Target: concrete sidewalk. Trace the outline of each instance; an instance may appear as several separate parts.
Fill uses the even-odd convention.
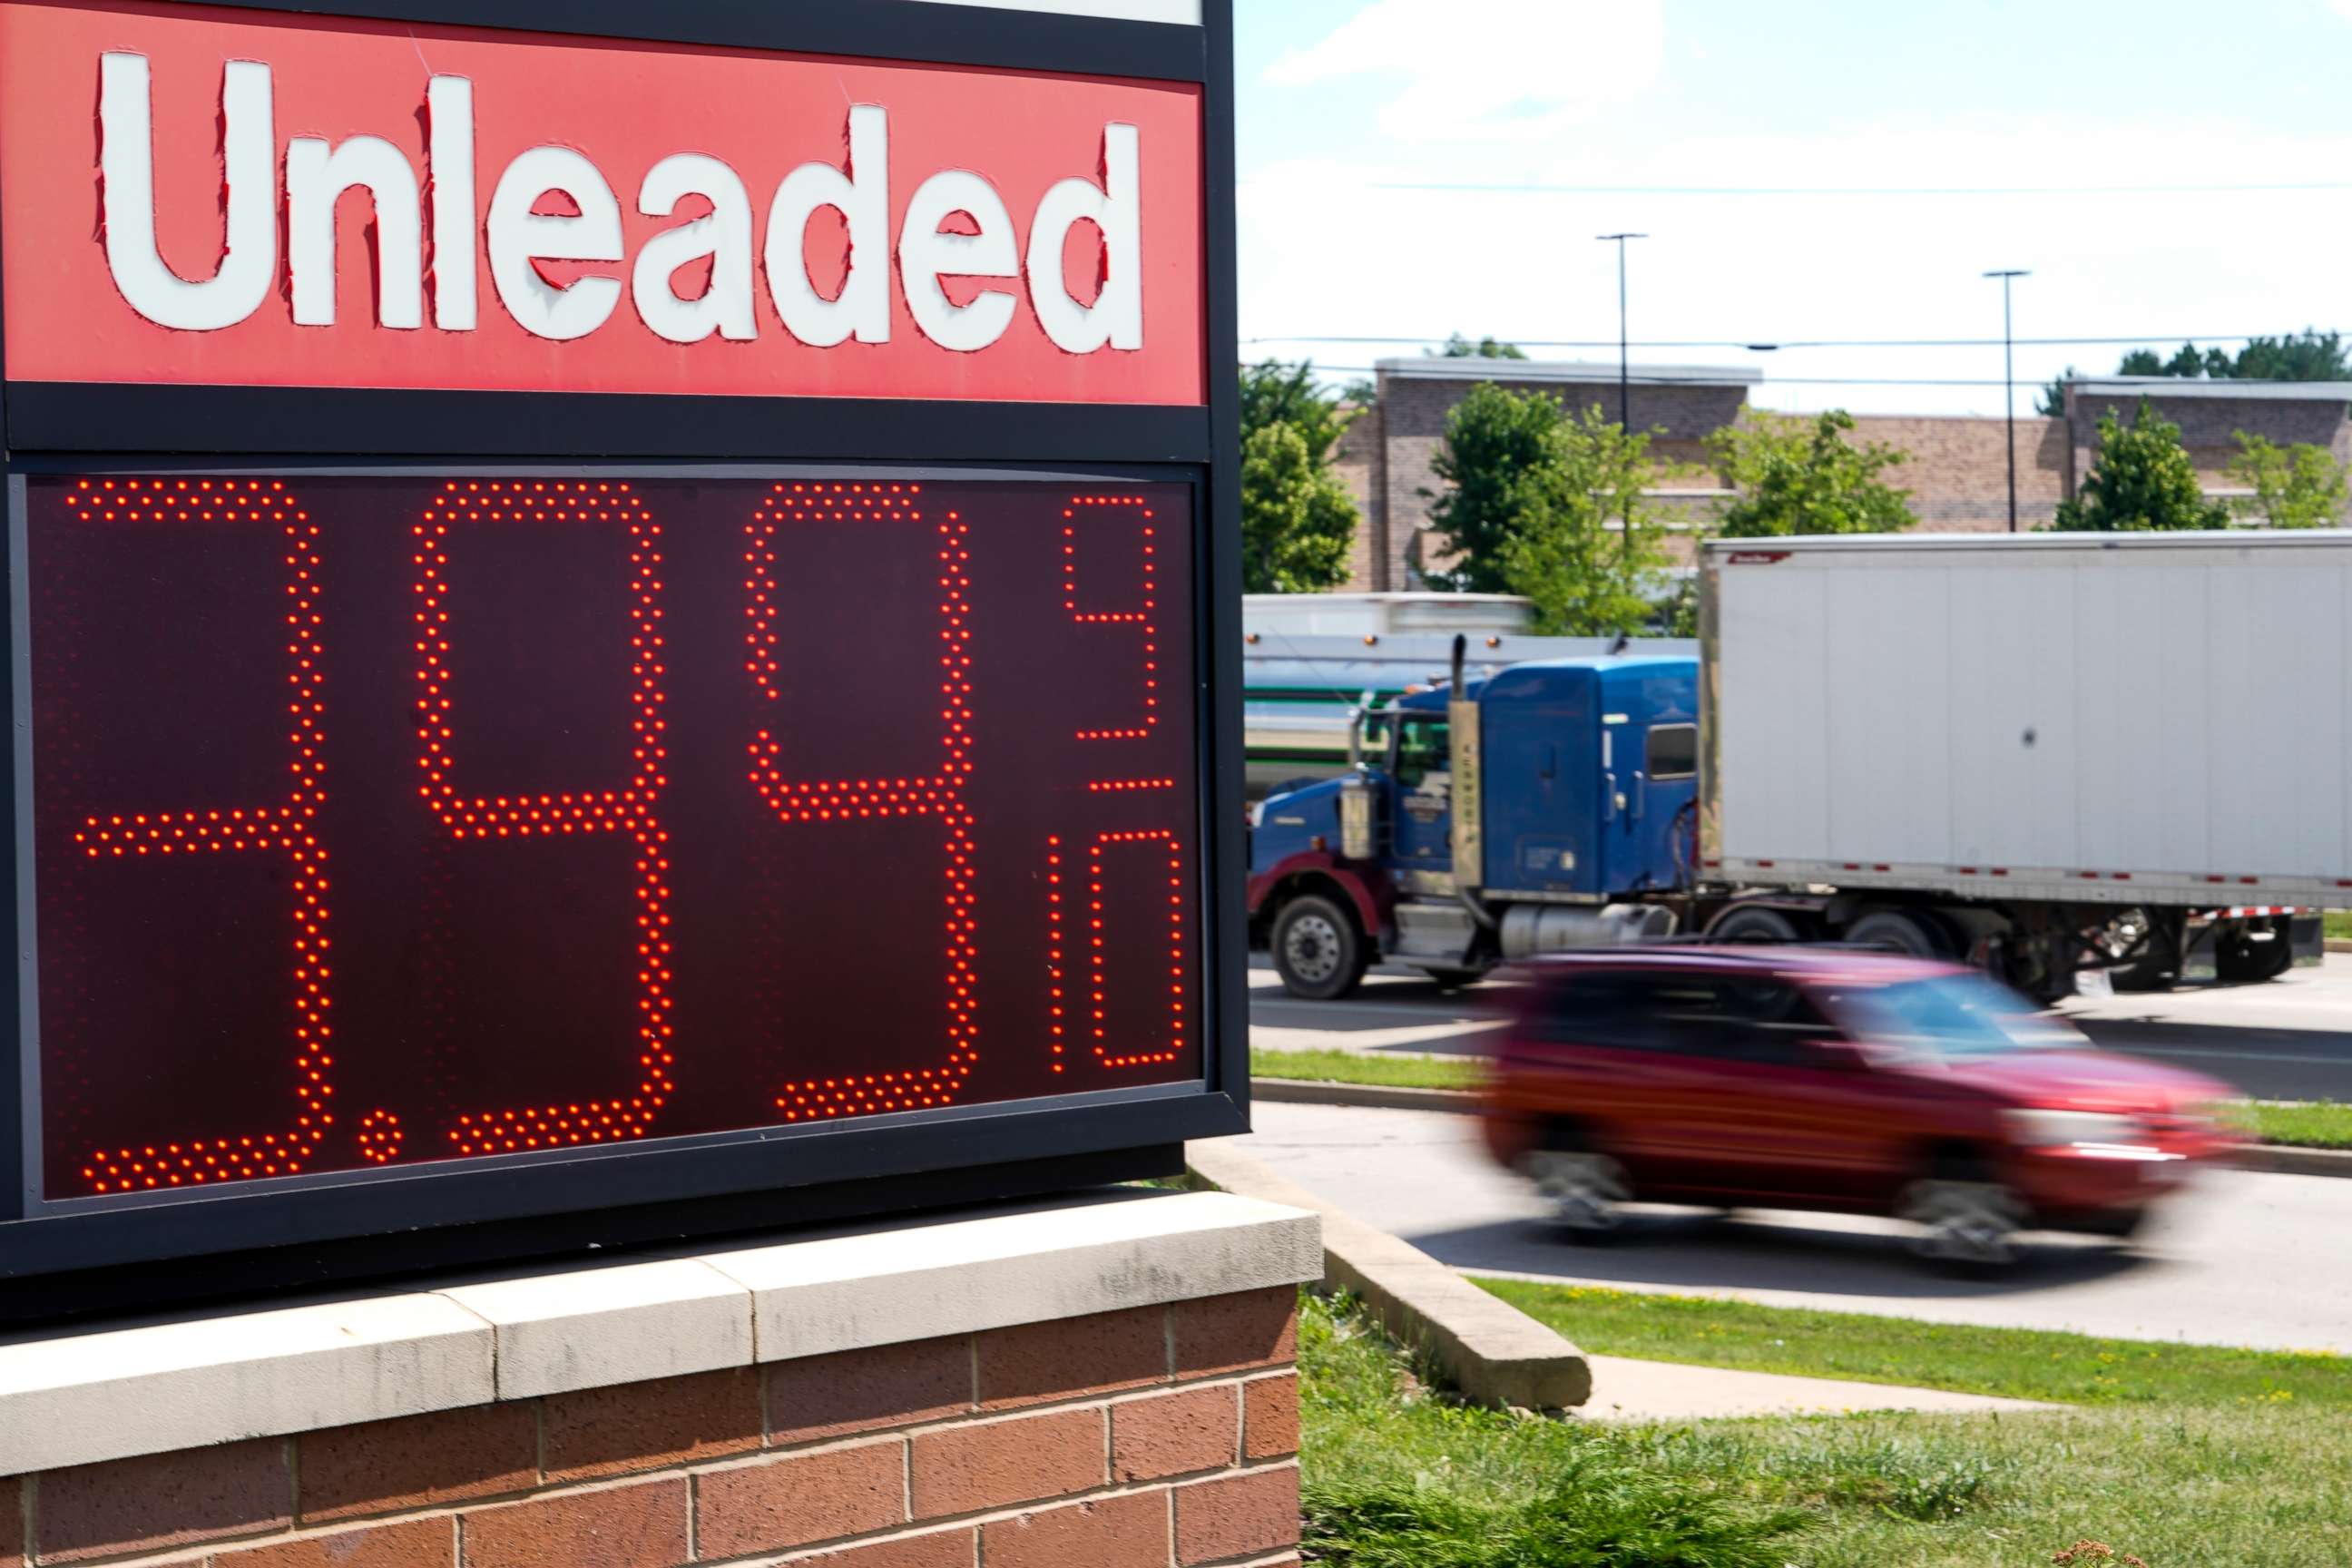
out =
[[[2061,1407],[2032,1402],[1909,1387],[1696,1366],[1587,1353],[1594,1387],[1589,1400],[1574,1415],[1589,1420],[1659,1421],[1853,1414],[1869,1411],[1915,1411],[1938,1414],[2033,1412]]]

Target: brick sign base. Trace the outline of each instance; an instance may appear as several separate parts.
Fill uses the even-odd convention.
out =
[[[0,1568],[93,1562],[205,1563],[227,1568],[654,1568],[702,1563],[813,1563],[838,1568],[1139,1568],[1293,1564],[1298,1531],[1294,1290],[1276,1288],[911,1342],[91,1464],[0,1480]]]

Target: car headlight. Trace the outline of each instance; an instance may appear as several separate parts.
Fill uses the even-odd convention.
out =
[[[2135,1118],[2121,1114],[2045,1109],[2012,1109],[2002,1111],[2002,1120],[2011,1141],[2029,1148],[2052,1148],[2088,1144],[2109,1145],[2138,1144],[2147,1141],[2145,1131]]]

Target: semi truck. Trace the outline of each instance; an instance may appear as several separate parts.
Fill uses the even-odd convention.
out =
[[[1253,929],[1293,995],[1336,998],[1383,958],[1455,984],[1540,952],[1637,941],[1846,942],[1974,963],[2044,1002],[2086,988],[2154,989],[2181,976],[2263,981],[2321,952],[2320,909],[2352,904],[2352,532],[1876,536],[1714,542],[1702,550],[1698,653],[1578,656],[1472,674],[1465,645],[1443,682],[1358,713],[1345,774],[1269,796],[1255,812],[1248,899]]]

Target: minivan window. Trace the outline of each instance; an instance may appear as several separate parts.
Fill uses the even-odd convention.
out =
[[[1697,730],[1695,724],[1654,725],[1647,732],[1645,772],[1652,781],[1686,778],[1695,775],[1697,760]]]
[[[1761,1063],[1794,1063],[1804,1058],[1809,1043],[1836,1038],[1838,1031],[1796,986],[1777,978],[1682,973],[1618,973],[1579,975],[1550,992],[1537,1026],[1541,1037],[1553,1042]]]
[[[2070,1024],[2037,1013],[2031,1002],[1990,979],[1973,975],[1946,975],[1874,985],[1852,985],[1832,994],[1831,1005],[1853,1020],[1863,1038],[1923,1058],[1949,1061],[1969,1061],[2034,1049],[2091,1049],[2091,1044]]]

